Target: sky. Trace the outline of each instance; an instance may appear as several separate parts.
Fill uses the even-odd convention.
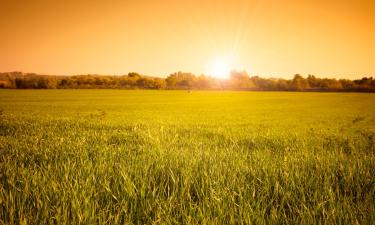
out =
[[[319,77],[342,78],[360,78],[366,75],[375,77],[375,0],[124,0],[120,1],[114,0],[0,0],[0,71],[18,71],[60,75],[89,74],[109,74],[122,75],[132,71],[147,75],[165,77],[178,70],[197,74],[210,73],[210,66],[218,64],[215,69],[220,69],[223,64],[232,69],[245,70],[252,76],[290,78],[297,73],[304,75],[313,74]]]

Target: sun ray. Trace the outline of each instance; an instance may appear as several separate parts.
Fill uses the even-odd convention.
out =
[[[230,77],[230,73],[233,68],[233,57],[226,57],[228,58],[223,57],[221,58],[216,58],[211,61],[207,64],[206,71],[207,75],[215,77],[221,79],[227,79]]]

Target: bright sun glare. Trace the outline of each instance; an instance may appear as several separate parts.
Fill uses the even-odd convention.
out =
[[[233,66],[231,60],[222,58],[218,58],[213,60],[207,65],[206,72],[208,75],[213,76],[220,79],[227,79],[230,77],[230,73],[233,68],[231,67]]]

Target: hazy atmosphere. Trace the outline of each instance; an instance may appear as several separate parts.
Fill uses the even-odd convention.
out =
[[[214,73],[211,68],[218,64],[222,67],[239,70],[246,69],[249,74],[271,77],[291,78],[295,73],[319,75],[323,77],[352,79],[373,75],[375,70],[374,58],[375,46],[375,2],[370,0],[356,0],[307,1],[287,0],[283,1],[227,0],[186,1],[158,0],[93,1],[89,0],[65,1],[16,0],[10,1],[0,0],[0,72],[18,71],[60,75],[87,74],[125,74],[132,71],[154,76],[166,77],[171,73],[179,70],[200,74]]]
[[[375,224],[375,1],[356,0],[215,0],[101,0],[0,1],[0,225],[59,224],[154,224],[220,225],[257,224]]]

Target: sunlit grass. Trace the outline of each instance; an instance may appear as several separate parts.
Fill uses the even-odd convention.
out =
[[[375,218],[375,186],[374,182],[375,160],[375,95],[348,93],[210,92],[91,90],[18,91],[0,89],[0,224],[190,224],[204,224],[281,223],[304,224],[320,223],[371,224]]]

